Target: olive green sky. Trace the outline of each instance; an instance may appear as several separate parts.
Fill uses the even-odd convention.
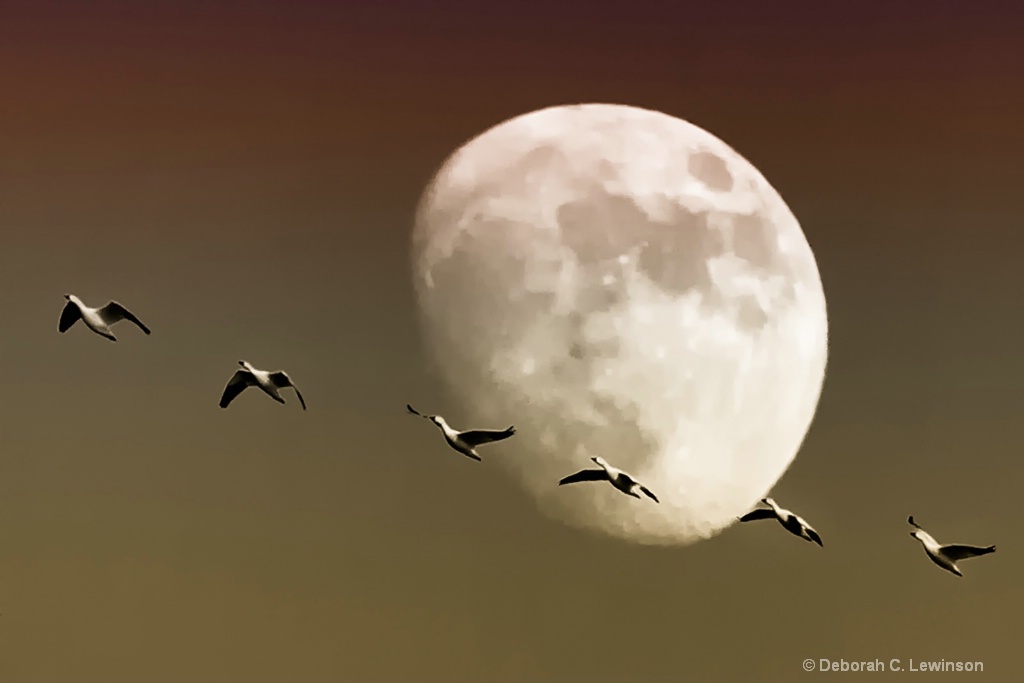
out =
[[[633,681],[784,681],[825,678],[800,671],[803,658],[982,660],[987,672],[970,680],[1019,681],[1022,621],[1021,423],[1021,159],[1024,155],[1024,22],[1012,3],[880,2],[840,11],[829,3],[652,3],[522,2],[502,8],[483,2],[0,2],[0,679],[6,682]],[[708,542],[681,549],[638,547],[548,521],[500,469],[453,456],[426,425],[404,414],[407,401],[458,420],[457,404],[436,391],[419,338],[408,265],[408,239],[418,195],[442,160],[462,142],[507,118],[549,105],[584,101],[631,103],[685,118],[722,138],[761,169],[796,214],[819,261],[830,313],[830,362],[821,404],[802,453],[775,489],[777,499],[812,521],[826,542],[820,550],[773,526],[733,528]],[[55,328],[66,291],[98,304],[115,297],[153,327],[152,337],[124,328],[113,345],[79,327],[61,336]],[[245,394],[226,412],[215,404],[239,358],[293,375],[310,411]],[[964,580],[937,570],[907,534],[908,513],[945,541],[1000,545],[996,555],[966,563]]]

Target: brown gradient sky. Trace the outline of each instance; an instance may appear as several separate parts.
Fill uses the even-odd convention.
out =
[[[1021,429],[1021,160],[1024,156],[1024,14],[1011,2],[875,2],[840,10],[837,3],[517,2],[502,8],[486,2],[57,2],[0,0],[0,572],[0,679],[6,682],[519,681],[789,681],[827,677],[800,672],[803,658],[982,660],[987,672],[970,680],[1020,681],[1022,613]],[[717,134],[753,162],[788,201],[815,250],[829,303],[831,351],[823,399],[803,450],[775,495],[815,524],[827,544],[819,550],[774,527],[733,528],[710,541],[680,550],[634,546],[570,529],[542,517],[509,477],[451,455],[424,424],[403,414],[406,401],[443,414],[454,407],[432,385],[414,314],[407,245],[418,195],[438,165],[462,142],[505,119],[544,106],[583,101],[633,103],[685,118]],[[56,333],[63,292],[94,303],[117,297],[154,329],[151,338],[126,329],[115,346],[81,329]],[[290,372],[311,405],[308,412],[246,394],[226,412],[215,403],[238,358]],[[996,556],[967,563],[962,581],[933,567],[907,533],[910,512],[942,540],[1000,544]]]

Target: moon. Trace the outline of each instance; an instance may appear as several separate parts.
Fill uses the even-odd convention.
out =
[[[548,517],[635,543],[682,546],[716,535],[765,496],[792,463],[812,422],[823,385],[827,358],[827,310],[815,257],[793,212],[757,169],[723,141],[691,123],[659,112],[612,103],[548,107],[505,121],[467,142],[444,162],[420,199],[411,238],[412,266],[421,330],[445,385],[463,412],[449,421],[479,428],[518,427],[514,439],[490,447],[482,466],[499,466],[515,476]],[[661,504],[629,497],[600,482],[559,487],[559,478],[593,465],[588,458],[598,455],[635,476],[658,496]]]

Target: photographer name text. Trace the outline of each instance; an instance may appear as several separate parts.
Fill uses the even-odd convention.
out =
[[[886,660],[879,659],[862,661],[841,659],[835,660],[826,658],[814,659],[808,658],[803,661],[803,667],[804,671],[835,672],[979,672],[984,671],[984,663],[980,661],[924,660],[909,659],[905,660],[897,658]]]

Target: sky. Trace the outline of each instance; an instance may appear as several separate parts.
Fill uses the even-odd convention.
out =
[[[1023,523],[1016,505],[1022,481],[1020,395],[1020,159],[1024,154],[1024,9],[998,2],[761,3],[418,2],[75,2],[0,0],[0,679],[13,682],[542,681],[789,681],[836,676],[802,671],[803,659],[982,661],[980,680],[1018,681]],[[690,547],[645,547],[567,527],[542,515],[513,478],[450,453],[428,426],[404,413],[405,402],[458,420],[458,405],[434,380],[418,326],[408,244],[419,195],[444,159],[462,143],[508,118],[550,105],[592,101],[637,105],[681,117],[714,133],[758,167],[797,215],[818,262],[829,309],[829,363],[821,401],[802,450],[772,495],[813,523],[826,543],[819,549],[774,526],[743,525]],[[61,336],[56,330],[65,292],[95,304],[117,298],[154,330],[119,329],[116,345],[78,327]],[[310,410],[245,393],[225,412],[215,405],[238,360],[290,372]],[[908,532],[909,513],[942,541],[999,545],[997,554],[965,563],[962,580],[933,567]]]

